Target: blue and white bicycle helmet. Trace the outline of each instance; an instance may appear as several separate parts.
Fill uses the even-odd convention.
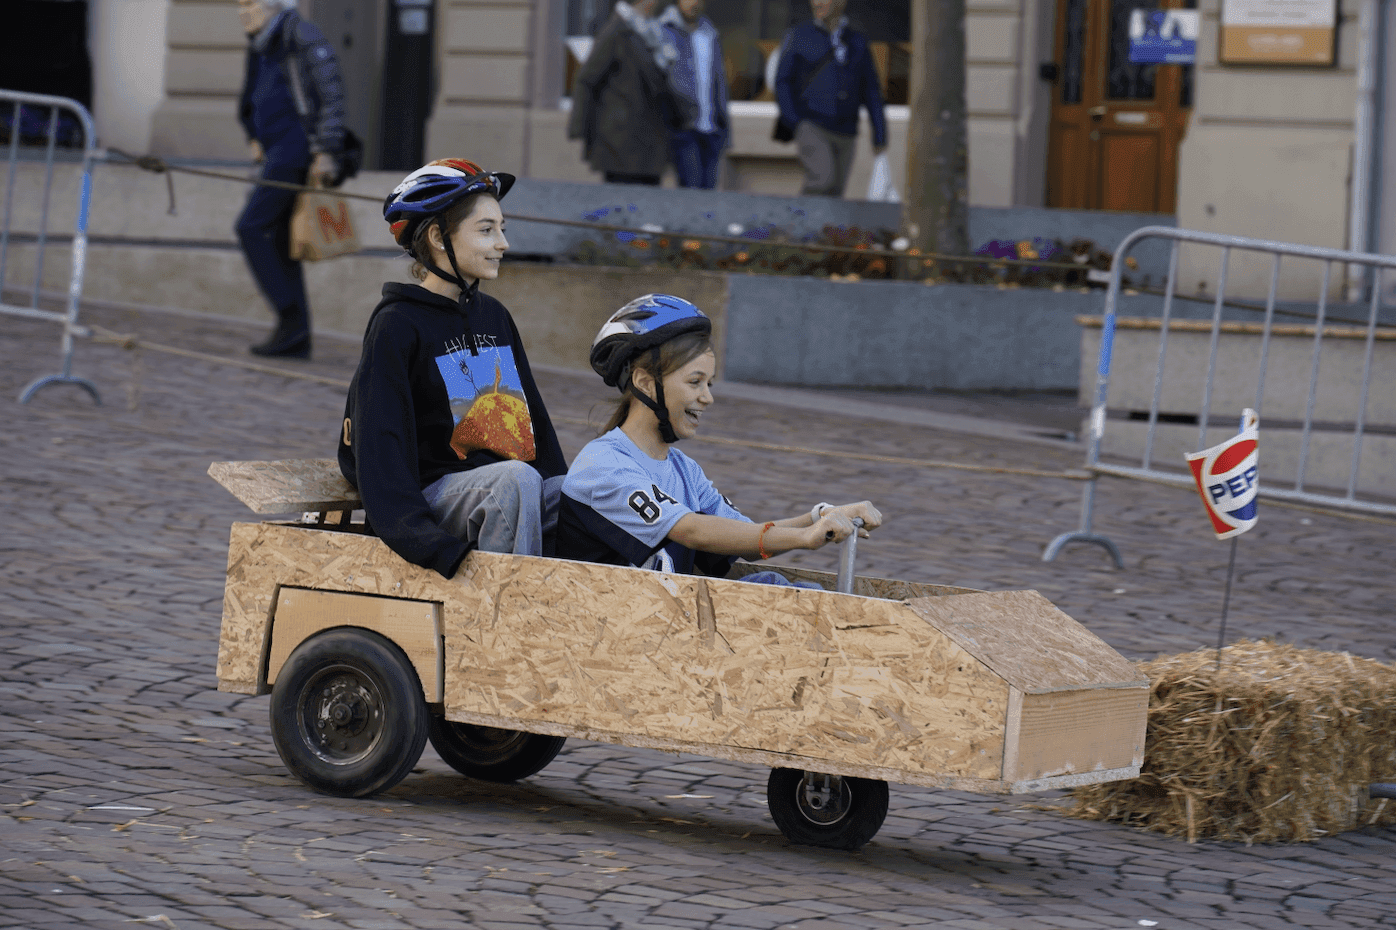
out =
[[[656,397],[652,399],[634,388],[630,376],[634,360],[647,350],[658,354],[658,347],[672,339],[690,332],[711,335],[712,321],[693,303],[671,295],[649,294],[629,302],[609,318],[595,337],[590,354],[591,365],[608,386],[617,387],[623,392],[628,391],[656,414],[662,439],[670,443],[677,441],[665,404],[662,379],[656,382]]]
[[[465,197],[478,192],[488,192],[501,201],[516,181],[514,175],[501,172],[488,172],[475,163],[462,158],[450,158],[433,161],[414,171],[401,181],[385,199],[383,213],[396,242],[411,254],[414,239],[422,223],[440,214]],[[413,255],[420,260],[423,256]]]

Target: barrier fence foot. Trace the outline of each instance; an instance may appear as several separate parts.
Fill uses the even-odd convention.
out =
[[[21,404],[26,404],[41,388],[54,384],[74,384],[86,390],[98,406],[102,405],[101,396],[96,386],[91,382],[83,378],[67,375],[53,375],[37,379],[29,384],[21,393],[18,399]]]
[[[1045,549],[1042,556],[1042,561],[1051,562],[1068,542],[1082,542],[1097,545],[1107,550],[1114,562],[1116,568],[1121,569],[1125,568],[1122,556],[1117,546],[1106,536],[1078,531],[1061,534],[1054,538]]]

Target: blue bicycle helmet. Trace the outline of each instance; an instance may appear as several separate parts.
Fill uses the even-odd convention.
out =
[[[435,160],[411,173],[385,199],[383,212],[396,242],[433,274],[457,286],[460,290],[458,304],[469,328],[469,307],[475,302],[479,285],[478,279],[467,284],[459,269],[449,231],[442,216],[447,209],[473,193],[488,192],[500,201],[515,183],[515,175],[499,172],[488,172],[473,162],[457,158]],[[414,242],[422,224],[434,220],[441,227],[444,248],[451,270],[447,271],[434,264],[429,255],[418,255],[414,249]],[[467,341],[472,355],[479,355],[472,333]]]
[[[441,213],[465,197],[478,192],[488,192],[501,201],[515,183],[515,175],[499,172],[488,172],[469,160],[457,158],[435,160],[414,171],[395,187],[384,201],[383,214],[397,243],[411,254],[415,236],[422,223]]]
[[[681,298],[660,294],[649,294],[631,301],[611,316],[599,331],[593,342],[590,354],[591,365],[609,386],[625,389],[629,366],[639,354],[684,333],[693,332],[711,333],[711,320],[694,304]]]
[[[662,439],[670,443],[677,441],[665,404],[662,379],[656,382],[656,398],[651,398],[635,389],[630,378],[633,363],[640,354],[648,350],[658,355],[659,346],[678,336],[692,332],[711,335],[712,321],[693,303],[671,295],[649,294],[631,301],[611,316],[597,333],[590,354],[591,365],[608,386],[617,387],[623,392],[627,391],[657,414]]]

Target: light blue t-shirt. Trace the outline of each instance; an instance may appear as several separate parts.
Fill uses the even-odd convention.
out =
[[[696,462],[671,445],[665,460],[650,459],[619,427],[587,444],[574,460],[563,483],[556,554],[562,558],[641,567],[692,574],[695,567],[707,574],[724,575],[735,558],[698,552],[666,539],[675,524],[687,514],[698,513],[751,522],[716,489]]]

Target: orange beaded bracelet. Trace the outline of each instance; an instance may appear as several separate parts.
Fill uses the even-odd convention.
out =
[[[772,558],[772,554],[768,553],[764,548],[764,535],[775,525],[774,521],[764,524],[758,537],[758,551],[759,557],[763,560]]]

